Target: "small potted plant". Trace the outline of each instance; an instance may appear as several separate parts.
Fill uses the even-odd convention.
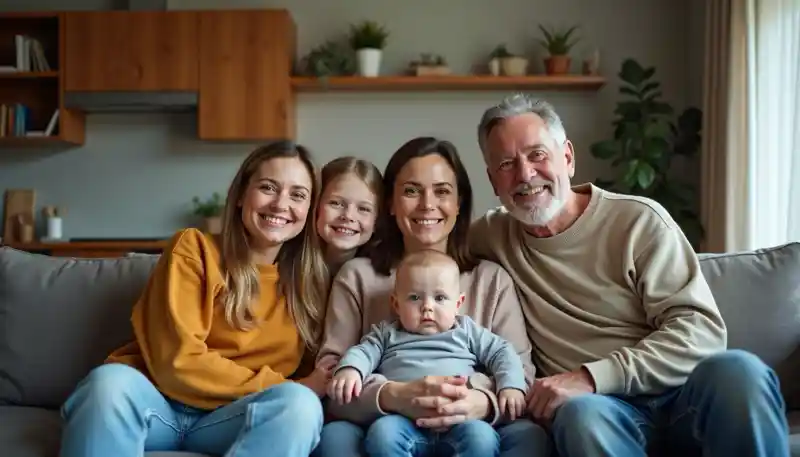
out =
[[[490,55],[489,68],[491,74],[495,76],[501,74],[508,76],[523,76],[527,73],[528,59],[510,52],[504,44],[500,44],[494,49]]]
[[[225,204],[223,198],[218,192],[214,192],[210,198],[204,201],[196,196],[192,200],[194,208],[193,213],[197,216],[203,219],[206,231],[212,234],[219,234],[222,230],[222,215]]]
[[[410,66],[411,72],[416,76],[438,76],[449,75],[451,72],[446,60],[442,55],[429,53],[422,53],[419,60],[411,61]]]
[[[370,77],[375,77],[379,75],[383,49],[385,47],[389,34],[387,30],[381,25],[374,21],[366,20],[358,24],[351,25],[350,30],[349,41],[352,48],[356,53],[358,65],[358,72],[361,76]]]
[[[495,76],[499,76],[501,71],[501,63],[502,59],[513,56],[507,49],[505,44],[500,44],[492,51],[490,55],[490,59],[488,64],[489,70],[491,75]]]
[[[547,75],[559,75],[569,73],[571,63],[571,59],[569,53],[573,46],[577,43],[578,39],[571,40],[573,34],[577,29],[576,25],[564,31],[549,30],[540,24],[539,27],[545,38],[539,40],[543,47],[548,51],[549,55],[544,61]]]

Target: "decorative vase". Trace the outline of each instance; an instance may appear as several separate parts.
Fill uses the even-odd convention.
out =
[[[222,218],[219,216],[215,216],[213,217],[209,217],[205,219],[205,228],[208,233],[216,235],[222,233]]]
[[[545,59],[546,74],[551,75],[557,75],[568,74],[570,69],[571,62],[571,58],[566,55],[555,55],[549,57]]]
[[[527,74],[528,60],[527,58],[515,56],[513,57],[506,57],[501,60],[501,66],[503,74],[507,76],[523,76]]]
[[[379,75],[382,53],[382,49],[365,48],[357,50],[358,71],[361,76],[368,77],[375,77]]]
[[[489,71],[492,76],[499,76],[500,74],[500,59],[499,59],[495,57],[490,60],[488,64]]]

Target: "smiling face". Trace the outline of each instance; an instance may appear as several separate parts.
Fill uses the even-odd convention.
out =
[[[529,113],[508,118],[496,125],[490,132],[487,138],[487,172],[496,194],[512,216],[528,226],[543,226],[550,222],[564,207],[570,195],[570,180],[574,173],[574,158],[572,144],[568,141],[561,143],[554,138],[545,122],[537,114]]]
[[[403,264],[398,268],[392,301],[392,305],[403,327],[407,331],[424,335],[445,332],[453,327],[460,306],[464,298],[460,290],[460,275],[458,265],[450,259],[444,261],[427,255],[427,258],[408,264]]]
[[[411,159],[401,168],[394,185],[391,211],[402,234],[406,251],[428,248],[445,252],[448,238],[459,213],[459,198],[455,173],[446,160],[440,154],[430,154],[425,156]]]
[[[365,182],[352,173],[339,176],[333,180],[323,191],[317,218],[317,229],[322,239],[328,245],[328,249],[334,249],[342,253],[353,251],[367,242],[373,234],[377,215],[377,197]]]
[[[273,258],[282,244],[300,234],[306,222],[312,198],[313,178],[304,164],[299,158],[287,158],[281,157],[267,160],[261,163],[250,179],[240,202],[242,222],[248,235],[253,249]]]

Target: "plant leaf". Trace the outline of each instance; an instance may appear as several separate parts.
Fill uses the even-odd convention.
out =
[[[621,151],[619,145],[616,141],[610,140],[606,140],[604,141],[598,142],[591,145],[590,149],[591,153],[595,158],[602,159],[608,159],[616,155]]]
[[[648,189],[653,183],[655,181],[656,173],[655,169],[653,168],[651,164],[645,161],[639,161],[636,172],[638,185],[643,189]]]

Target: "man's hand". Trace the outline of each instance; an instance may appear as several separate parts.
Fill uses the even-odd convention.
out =
[[[356,398],[360,395],[362,388],[362,380],[360,372],[353,368],[343,368],[334,375],[329,386],[328,395],[337,401],[342,404],[348,404],[352,399]]]
[[[591,375],[584,367],[578,370],[535,380],[527,396],[528,410],[534,420],[541,422],[551,420],[556,409],[566,402],[569,398],[595,392],[595,386]]]
[[[513,421],[518,417],[522,416],[525,409],[525,395],[522,391],[515,388],[505,388],[500,391],[498,397],[498,401],[501,414]]]

